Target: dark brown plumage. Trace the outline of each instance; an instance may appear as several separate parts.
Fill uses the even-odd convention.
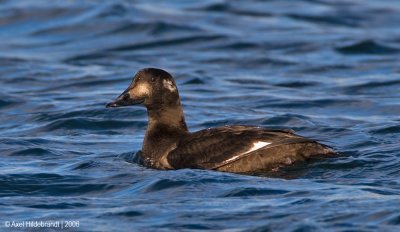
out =
[[[130,86],[113,102],[109,103],[106,107],[116,107],[137,104],[142,104],[147,108],[149,121],[142,149],[137,155],[138,161],[148,167],[163,169],[197,168],[239,173],[248,173],[267,172],[300,161],[304,161],[317,156],[328,156],[336,153],[330,148],[313,140],[295,134],[289,130],[274,130],[253,126],[243,126],[239,125],[205,129],[194,133],[189,132],[186,125],[177,87],[173,78],[170,74],[161,69],[147,68],[139,71],[135,76]]]

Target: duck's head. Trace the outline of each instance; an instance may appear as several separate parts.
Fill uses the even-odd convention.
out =
[[[141,104],[145,105],[148,109],[164,107],[165,106],[173,106],[179,104],[180,106],[179,94],[174,80],[172,76],[167,72],[161,69],[151,68],[146,68],[137,72],[128,88],[115,100],[107,104],[106,107],[119,107],[133,105],[137,104]]]

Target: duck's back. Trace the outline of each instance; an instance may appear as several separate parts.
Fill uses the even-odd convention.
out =
[[[330,155],[335,153],[326,146],[318,143],[316,141],[299,136],[288,130],[271,130],[259,127],[243,126],[226,126],[223,127],[207,129],[192,133],[182,137],[171,152],[167,156],[168,163],[175,169],[184,168],[189,168],[212,169],[221,171],[241,173],[252,173],[262,171],[270,171],[282,166],[286,166],[298,161],[303,161],[318,155]]]

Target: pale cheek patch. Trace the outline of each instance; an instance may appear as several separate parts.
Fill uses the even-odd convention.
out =
[[[176,87],[175,86],[170,80],[163,80],[163,86],[169,90],[170,92],[174,92],[176,91]]]
[[[139,84],[134,88],[130,91],[130,95],[132,96],[136,96],[140,97],[145,96],[149,96],[150,92],[150,88],[148,84],[144,83],[140,83],[142,84]]]

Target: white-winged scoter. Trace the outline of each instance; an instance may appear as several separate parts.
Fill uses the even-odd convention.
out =
[[[137,72],[128,88],[114,101],[107,104],[107,107],[119,107],[137,104],[142,104],[147,108],[148,118],[148,125],[141,152],[137,152],[137,160],[145,166],[158,169],[175,169],[188,168],[207,169],[238,173],[249,173],[268,172],[300,161],[304,161],[314,157],[330,156],[336,154],[332,149],[314,140],[297,135],[292,130],[282,130],[270,129],[254,126],[235,125],[204,129],[196,132],[189,132],[185,120],[177,87],[173,78],[169,73],[163,70],[154,68],[146,68]]]

